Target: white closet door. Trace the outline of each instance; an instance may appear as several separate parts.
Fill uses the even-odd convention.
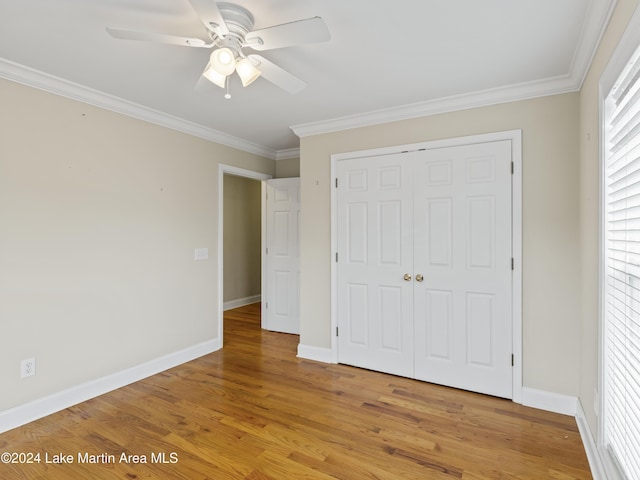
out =
[[[398,154],[346,160],[337,162],[337,225],[338,259],[337,272],[338,358],[339,362],[502,397],[512,398],[512,248],[511,141],[497,141]]]
[[[424,151],[415,166],[414,187],[415,196],[414,269],[416,275],[422,275],[423,281],[415,283],[415,377],[426,381],[508,398],[512,397],[511,240],[511,141],[501,141]]]
[[[413,282],[405,279],[405,275],[412,275],[412,224],[411,155],[398,154],[381,157],[363,158],[340,162],[337,167],[339,185],[338,192],[338,288],[339,362],[403,376],[413,376]]]
[[[266,318],[263,324],[264,328],[274,331],[299,334],[299,215],[300,205],[299,198],[300,178],[269,179],[266,183],[267,198],[266,203],[266,250],[265,273],[266,284],[263,289],[266,293],[266,301],[265,308]]]

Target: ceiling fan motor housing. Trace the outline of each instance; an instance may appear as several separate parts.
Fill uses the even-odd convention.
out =
[[[222,37],[214,34],[212,38],[220,47],[228,47],[238,56],[243,45],[244,46],[246,34],[253,30],[254,22],[254,16],[246,9],[236,4],[219,2],[218,5],[220,12],[224,19],[230,33]]]

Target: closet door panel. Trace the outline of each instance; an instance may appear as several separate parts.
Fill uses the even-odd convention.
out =
[[[512,397],[511,238],[511,141],[495,142],[451,147],[424,151],[415,165],[414,198],[414,270],[424,281],[415,283],[415,377],[431,382],[508,398]],[[444,295],[448,300],[445,309],[442,299]]]
[[[338,311],[338,358],[342,363],[409,377],[413,377],[413,282],[405,279],[405,274],[412,276],[412,162],[404,155],[391,155],[383,157],[362,158],[339,162],[338,167]]]

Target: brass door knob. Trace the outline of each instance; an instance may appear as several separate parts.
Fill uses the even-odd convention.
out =
[[[410,274],[407,273],[403,275],[405,276],[403,277],[405,281],[411,281],[412,277]]]
[[[418,274],[417,276],[416,274],[416,281],[421,282],[423,282],[424,278],[422,274]]]

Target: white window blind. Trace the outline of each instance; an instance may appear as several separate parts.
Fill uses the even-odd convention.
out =
[[[623,70],[605,100],[604,228],[605,232],[604,272],[605,276],[604,295],[604,372],[603,383],[604,397],[603,420],[604,432],[603,441],[608,453],[622,476],[628,479],[640,479],[640,79],[640,47]]]

